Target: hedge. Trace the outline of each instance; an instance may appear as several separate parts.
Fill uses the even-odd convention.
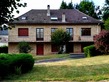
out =
[[[90,57],[94,56],[101,55],[101,54],[102,53],[97,50],[96,49],[94,45],[91,45],[83,48],[85,56],[86,57]]]
[[[34,64],[34,60],[32,56],[33,55],[25,54],[0,54],[0,78],[2,78],[10,74],[21,74],[26,73],[31,70],[32,70]]]

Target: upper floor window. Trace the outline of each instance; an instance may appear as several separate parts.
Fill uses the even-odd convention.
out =
[[[57,28],[51,28],[51,34],[56,31]]]
[[[28,36],[28,28],[18,28],[18,36]]]
[[[72,41],[73,39],[73,28],[67,28],[66,31],[70,34],[71,38]]]
[[[43,40],[44,36],[44,29],[42,28],[37,28],[36,31],[36,40]]]
[[[91,28],[82,28],[81,31],[81,36],[91,36]]]

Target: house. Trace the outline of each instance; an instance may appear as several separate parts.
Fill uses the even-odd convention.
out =
[[[15,28],[14,28],[11,30],[9,30],[9,48],[8,52],[11,53],[17,53],[19,52],[17,48],[18,43],[22,41],[24,41],[29,42],[33,50],[31,52],[32,54],[37,55],[45,55],[58,52],[57,51],[56,46],[51,43],[51,36],[52,32],[54,32],[57,28],[61,28],[65,30],[70,33],[70,34],[72,38],[66,46],[66,49],[68,53],[82,53],[83,51],[83,47],[89,45],[93,44],[93,36],[97,34],[101,31],[101,26],[102,22],[91,17],[83,13],[78,10],[74,9],[67,9],[51,10],[49,5],[48,4],[47,9],[43,10],[37,10],[33,9],[22,15],[17,18],[18,19],[9,24],[11,25],[15,24]]]
[[[6,29],[2,29],[1,31],[0,29],[0,46],[2,46],[6,45],[7,47],[8,43],[8,29],[4,30]]]

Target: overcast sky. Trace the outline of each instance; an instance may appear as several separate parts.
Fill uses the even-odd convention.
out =
[[[23,14],[28,11],[32,9],[47,9],[47,5],[50,5],[50,8],[53,9],[59,9],[60,5],[62,1],[62,0],[21,0],[21,2],[26,2],[27,3],[27,7],[26,8],[22,8],[18,9],[20,10],[20,13],[18,14],[14,13],[15,15],[15,17],[17,17],[22,14]],[[105,1],[106,0],[90,0],[88,1],[92,1],[96,4],[95,5],[99,6],[98,5],[104,6],[103,5]],[[80,3],[81,0],[72,0],[73,4]],[[64,1],[68,3],[72,1],[70,0],[64,0]]]

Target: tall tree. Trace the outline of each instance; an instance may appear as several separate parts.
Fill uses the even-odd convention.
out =
[[[105,4],[103,8],[103,19],[104,21],[108,19],[109,17],[109,0],[105,0]]]
[[[67,9],[67,5],[65,1],[64,3],[64,0],[63,0],[61,4],[60,9]]]
[[[99,13],[97,13],[99,9],[99,7],[96,8],[93,2],[91,0],[91,2],[88,0],[84,0],[82,1],[81,1],[79,5],[76,6],[77,9],[86,14],[97,19],[99,18],[98,14],[100,14],[100,10]],[[97,11],[97,12],[96,13],[96,11]]]
[[[62,29],[57,29],[53,34],[52,32],[51,38],[51,42],[56,45],[58,46],[58,53],[62,53],[63,51],[63,47],[68,41],[69,43],[69,41],[71,38],[70,34],[66,32]]]
[[[2,24],[7,23],[10,21],[12,21],[14,19],[14,15],[12,15],[13,11],[17,10],[16,11],[18,14],[19,12],[18,8],[21,7],[26,7],[26,3],[21,3],[20,0],[1,0],[0,3],[0,28]]]
[[[67,8],[70,9],[74,9],[73,5],[72,0],[71,1],[68,5]]]

